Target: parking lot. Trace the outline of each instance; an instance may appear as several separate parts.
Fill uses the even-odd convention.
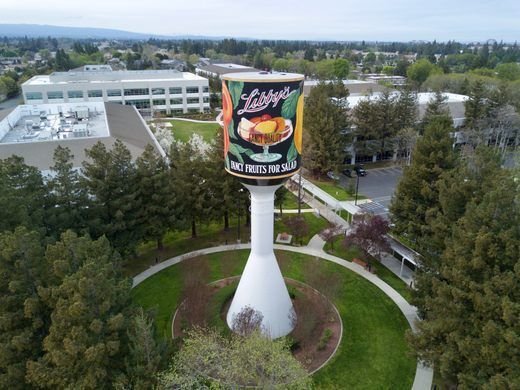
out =
[[[359,178],[359,193],[377,203],[379,205],[366,205],[367,210],[375,214],[384,215],[388,213],[388,207],[398,182],[402,174],[402,168],[398,167],[390,167],[388,168],[380,168],[367,170],[367,176]],[[342,175],[341,183],[344,187],[348,185],[348,179]],[[355,172],[352,175],[355,181]]]

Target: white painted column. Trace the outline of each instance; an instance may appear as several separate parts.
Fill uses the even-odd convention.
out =
[[[227,315],[227,324],[232,328],[233,319],[244,307],[248,306],[262,313],[263,317],[262,327],[271,338],[278,338],[286,335],[292,331],[295,318],[294,311],[290,297],[273,251],[274,219],[274,193],[279,186],[256,186],[244,185],[251,192],[251,252],[242,275],[236,292]]]

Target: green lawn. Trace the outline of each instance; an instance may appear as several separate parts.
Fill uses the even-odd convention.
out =
[[[193,133],[196,133],[202,136],[202,137],[206,142],[210,142],[213,138],[215,134],[215,130],[221,127],[215,123],[198,123],[179,120],[171,120],[173,128],[172,129],[175,139],[185,142],[187,142]]]
[[[341,287],[334,302],[342,318],[344,329],[343,337],[337,353],[330,363],[313,377],[317,389],[411,389],[417,363],[407,355],[407,346],[404,335],[409,326],[403,315],[395,304],[380,290],[369,282],[349,270],[331,262],[323,261],[318,263],[328,272],[333,272],[341,277]],[[160,335],[167,339],[171,338],[171,322],[173,314],[178,304],[182,286],[181,265],[175,265],[147,279],[132,291],[134,301],[147,309],[155,308],[157,313],[156,322]],[[211,272],[207,282],[242,273],[249,250],[244,250],[210,255],[195,259],[186,260],[196,266],[206,261]],[[304,255],[277,251],[276,256],[283,265],[284,276],[304,281],[304,264],[312,258]]]
[[[307,245],[309,241],[314,235],[319,233],[323,230],[328,226],[328,222],[324,218],[320,217],[316,217],[315,213],[302,213],[301,215],[304,217],[309,227],[308,232],[309,233],[302,238],[302,244]],[[290,233],[290,231],[285,224],[282,219],[276,219],[274,226],[274,238],[276,239],[277,234],[284,232]],[[291,217],[297,215],[292,213],[290,214],[284,214],[284,217]],[[296,245],[300,243],[295,241],[294,236],[291,244]]]
[[[283,210],[287,210],[296,209],[298,208],[297,196],[290,192],[289,191],[286,195],[286,196],[282,205]],[[305,202],[301,202],[301,209],[309,209],[310,207]],[[277,209],[279,212],[278,208]]]
[[[131,277],[136,275],[155,264],[155,260],[157,256],[159,262],[179,255],[185,253],[200,249],[226,244],[236,243],[238,237],[236,216],[230,218],[230,227],[228,231],[223,231],[223,223],[198,224],[197,229],[198,237],[191,239],[191,230],[177,231],[168,232],[165,236],[164,241],[164,249],[158,253],[156,249],[156,243],[152,241],[139,246],[137,258],[131,258],[126,260],[123,265],[123,273],[127,276]],[[248,242],[250,235],[250,229],[244,225],[245,220],[243,214],[241,218],[240,235],[242,242]]]
[[[311,182],[333,197],[340,201],[353,200],[354,196],[350,194],[342,187],[337,183],[331,180],[326,180],[310,179]],[[358,197],[359,200],[359,194]]]
[[[373,258],[371,258],[371,264],[377,276],[397,291],[409,302],[411,302],[412,296],[410,288],[406,283],[380,262]],[[363,253],[359,248],[352,246],[345,248],[342,243],[344,236],[338,236],[333,245],[334,251],[331,250],[331,244],[327,243],[324,248],[325,251],[333,255],[344,259],[350,261],[354,258],[365,260]]]
[[[132,277],[145,270],[155,264],[156,256],[159,262],[179,255],[185,253],[200,249],[226,244],[236,243],[238,235],[237,228],[237,220],[236,216],[230,216],[230,227],[228,231],[224,231],[222,222],[197,225],[197,231],[198,237],[191,239],[191,230],[177,231],[168,232],[165,236],[164,241],[164,249],[158,253],[156,249],[156,244],[153,240],[139,246],[137,258],[128,258],[123,265],[123,273],[127,276]],[[303,244],[306,245],[312,236],[323,230],[327,225],[327,221],[320,217],[316,217],[313,213],[302,213],[309,225],[309,232],[303,239]],[[250,238],[250,228],[244,226],[245,216],[241,216],[240,236],[242,242],[249,242]],[[289,231],[281,220],[276,220],[274,228],[274,239],[278,233]]]

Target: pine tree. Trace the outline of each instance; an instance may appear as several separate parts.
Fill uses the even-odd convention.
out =
[[[137,201],[141,205],[140,212],[140,217],[143,222],[144,238],[156,240],[158,250],[163,249],[162,239],[167,230],[171,227],[175,227],[178,214],[175,189],[172,185],[167,163],[162,156],[158,155],[152,146],[148,145],[143,153],[136,161],[136,178],[138,189]]]
[[[91,196],[89,222],[90,233],[97,237],[105,234],[113,246],[124,254],[133,253],[142,236],[142,221],[138,194],[136,168],[132,161],[130,152],[121,141],[117,140],[110,152],[106,149],[105,145],[99,142],[85,153],[90,160],[83,163],[83,185]]]
[[[2,190],[0,194],[0,231],[8,230],[12,230],[21,225],[44,232],[44,220],[47,207],[47,195],[41,174],[37,168],[29,166],[24,163],[24,159],[18,156],[13,156],[4,160],[0,160],[0,187]]]
[[[6,232],[0,235],[0,300],[0,389],[26,389],[30,387],[25,380],[27,362],[40,357],[43,352],[42,347],[42,341],[48,330],[50,314],[38,294],[38,289],[44,284],[48,270],[44,261],[44,252],[40,244],[40,237],[38,233],[30,232],[25,227],[19,227],[13,232]]]
[[[346,154],[345,149],[347,145],[347,137],[342,131],[348,128],[348,122],[346,108],[341,104],[332,101],[328,90],[330,88],[323,84],[321,84],[312,89],[306,103],[304,125],[306,130],[309,134],[309,142],[306,146],[306,167],[316,175],[324,174],[329,171],[339,171],[343,163]]]
[[[55,149],[53,158],[54,164],[51,168],[52,173],[47,183],[47,187],[50,195],[50,201],[53,205],[49,210],[47,214],[47,223],[52,234],[57,238],[63,232],[69,228],[79,232],[85,225],[85,215],[87,199],[86,194],[80,183],[78,171],[74,170],[72,161],[74,157],[71,153],[69,148],[59,146]]]
[[[117,387],[138,390],[145,390],[157,387],[157,373],[166,368],[168,347],[164,341],[156,341],[156,329],[153,320],[140,307],[133,317],[128,331],[129,349],[127,356],[125,358],[125,368],[126,374]]]
[[[208,206],[212,215],[217,219],[222,219],[224,223],[224,230],[229,230],[229,220],[231,211],[237,209],[237,203],[244,207],[246,199],[242,194],[246,191],[237,178],[229,174],[224,168],[225,164],[224,157],[224,144],[222,131],[220,128],[216,133],[212,141],[210,149],[208,153],[208,160],[205,166],[204,176],[208,185],[210,198]],[[241,188],[245,191],[240,192]]]
[[[452,147],[452,140],[450,134],[452,130],[451,123],[443,118],[436,118],[428,126],[423,137],[418,140],[413,155],[412,164],[404,169],[403,175],[397,187],[391,206],[391,211],[395,225],[395,231],[399,234],[404,234],[411,240],[421,247],[426,245],[431,235],[431,228],[427,222],[427,217],[438,205],[438,191],[436,184],[443,172],[453,168],[455,164],[455,157]]]
[[[435,91],[434,95],[427,105],[421,124],[420,129],[421,133],[423,133],[425,128],[429,125],[432,120],[438,117],[444,117],[451,118],[449,110],[446,104],[447,97],[440,91]]]
[[[124,375],[124,358],[127,353],[128,341],[127,337],[130,284],[128,280],[122,279],[117,269],[118,257],[105,237],[92,242],[88,237],[79,237],[69,231],[63,234],[61,240],[47,249],[46,260],[53,272],[51,279],[54,283],[47,288],[39,288],[39,294],[51,310],[51,323],[48,334],[43,341],[44,355],[37,360],[28,363],[27,381],[40,388],[110,388]]]
[[[465,127],[472,129],[476,129],[479,123],[478,122],[486,116],[487,112],[487,105],[485,100],[485,96],[486,92],[484,82],[478,78],[471,86],[468,97],[470,98],[464,102],[465,108],[465,114],[466,120]]]
[[[170,169],[172,182],[177,191],[178,197],[181,203],[182,213],[182,219],[191,225],[192,237],[197,237],[197,224],[209,217],[208,202],[210,195],[208,190],[209,184],[204,175],[204,167],[206,163],[204,157],[194,146],[191,142],[184,143],[180,142],[172,145],[170,152]]]
[[[475,193],[468,192],[467,203],[462,217],[452,224],[440,260],[431,295],[425,301],[426,319],[418,324],[418,334],[410,338],[419,358],[435,363],[442,376],[461,388],[515,388],[520,386],[519,370],[520,366],[519,318],[520,314],[520,270],[518,258],[520,251],[520,210],[518,206],[518,188],[511,175],[494,170],[480,172],[487,185],[472,184],[481,189]],[[458,176],[459,182],[466,176]],[[450,193],[459,191],[454,187]]]

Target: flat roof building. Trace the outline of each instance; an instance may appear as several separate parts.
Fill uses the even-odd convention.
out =
[[[372,82],[363,80],[351,79],[341,80],[345,86],[349,91],[349,96],[364,96],[376,93],[382,92],[388,88],[382,85]],[[321,82],[329,83],[333,81],[329,80],[321,81],[319,80],[305,80],[303,90],[304,88],[304,95],[307,96],[309,95],[311,89]]]
[[[85,65],[82,70],[65,72],[55,72],[49,75],[36,75],[21,85],[25,104],[30,104],[98,102],[107,102],[134,106],[144,115],[151,115],[157,111],[164,114],[209,111],[209,84],[206,78],[187,72],[182,72],[175,70],[143,70],[131,71],[127,70],[113,71],[108,65]]]
[[[117,139],[121,140],[130,151],[134,159],[141,155],[147,145],[152,145],[158,153],[164,156],[164,152],[139,113],[134,107],[101,102],[88,102],[84,103],[41,104],[37,105],[19,105],[0,120],[0,159],[4,159],[14,155],[22,156],[27,164],[36,167],[42,171],[48,170],[53,164],[53,152],[59,146],[68,147],[74,156],[73,167],[80,167],[86,158],[84,149],[89,149],[95,144],[100,141],[110,149]]]
[[[230,63],[201,64],[195,68],[195,72],[199,75],[210,77],[220,77],[227,73],[250,72],[258,72],[259,70],[252,67],[247,66],[238,64]]]

